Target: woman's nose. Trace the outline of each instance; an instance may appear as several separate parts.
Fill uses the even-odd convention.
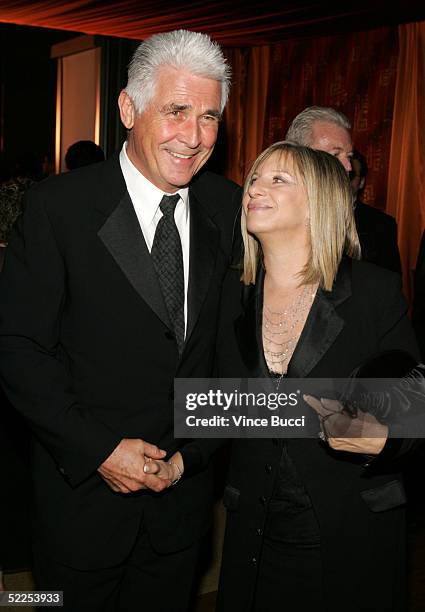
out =
[[[262,195],[265,193],[265,187],[263,183],[260,179],[256,179],[248,188],[248,192],[251,197],[255,196]]]

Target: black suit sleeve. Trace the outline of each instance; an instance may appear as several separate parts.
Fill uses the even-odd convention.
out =
[[[358,200],[357,199],[355,209],[355,218],[362,251],[362,259],[401,274],[401,262],[397,239],[397,225],[396,221],[393,217]]]
[[[395,349],[404,350],[419,360],[419,351],[411,324],[407,316],[408,307],[402,292],[401,277],[387,274],[385,282],[381,285],[387,293],[382,300],[384,304],[383,310],[380,314],[378,321],[379,339],[379,349],[382,351]],[[377,286],[375,290],[380,290]]]
[[[0,377],[5,390],[15,408],[26,417],[35,435],[52,455],[62,473],[66,474],[71,484],[75,486],[92,474],[117,445],[120,440],[106,425],[93,419],[89,410],[78,402],[74,392],[70,366],[61,347],[60,336],[62,312],[67,305],[67,278],[66,263],[59,250],[43,201],[37,188],[30,191],[27,197],[24,214],[20,219],[13,233],[8,247],[5,264],[0,280]]]
[[[421,353],[422,359],[425,360],[425,231],[422,235],[414,276],[414,295],[412,317],[412,322],[415,332]]]
[[[190,476],[206,468],[211,458],[217,450],[226,444],[226,440],[212,438],[210,439],[198,439],[188,443],[182,448],[180,450],[183,460],[185,476]]]
[[[383,250],[382,257],[382,261],[381,265],[400,274],[402,273],[400,254],[398,246],[397,235],[397,222],[387,214],[388,220],[387,224],[388,228],[387,234],[382,237]]]
[[[228,299],[228,294],[226,282],[228,278],[235,278],[233,285],[232,297],[236,296],[237,303],[239,304],[239,295],[240,291],[238,279],[235,275],[234,268],[239,265],[243,258],[243,244],[240,226],[242,191],[239,187],[235,192],[234,199],[238,204],[237,210],[233,220],[232,227],[231,254],[229,258],[229,268],[226,274],[221,293],[219,319],[218,330],[217,334],[218,338],[214,369],[214,376],[218,377],[220,373],[218,363],[220,359],[218,346],[220,345],[220,337],[222,336],[221,321],[231,315],[227,312],[229,308]],[[185,468],[185,474],[188,476],[206,468],[211,458],[217,450],[229,442],[225,439],[198,439],[189,442],[179,450],[182,455]],[[236,274],[240,275],[239,270]]]
[[[410,321],[407,316],[407,305],[401,290],[401,277],[395,277],[392,283],[388,280],[387,284],[388,290],[386,301],[386,307],[380,321],[380,348],[382,351],[394,349],[404,350],[410,354],[416,359],[419,359],[419,352]],[[370,463],[375,469],[392,461],[398,460],[407,453],[416,449],[420,441],[413,439],[404,439],[393,437],[388,439],[386,444],[383,450],[377,458]],[[397,435],[393,430],[393,436]]]

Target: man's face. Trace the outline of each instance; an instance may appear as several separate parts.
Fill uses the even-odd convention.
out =
[[[322,121],[315,121],[312,126],[312,139],[309,145],[311,148],[327,152],[335,156],[342,164],[348,173],[351,169],[351,159],[353,150],[353,146],[350,134],[348,130],[340,126],[330,122]]]
[[[183,70],[179,70],[169,67],[162,67],[158,73],[155,94],[145,111],[138,115],[135,112],[132,101],[125,92],[121,92],[119,100],[121,118],[126,128],[130,130],[127,146],[127,153],[131,161],[148,180],[161,190],[170,193],[176,192],[180,188],[188,185],[192,178],[206,162],[212,153],[217,137],[220,113],[221,85],[218,81],[193,75]]]

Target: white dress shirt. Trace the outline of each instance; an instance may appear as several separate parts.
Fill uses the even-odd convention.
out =
[[[175,195],[162,191],[145,178],[129,159],[126,152],[126,143],[124,143],[119,158],[122,173],[142,231],[149,253],[151,250],[157,225],[163,215],[159,207],[163,195]],[[187,327],[187,297],[189,274],[190,225],[189,197],[188,188],[182,188],[176,192],[181,196],[176,206],[174,217],[181,241],[183,257],[184,285],[184,309],[185,331]]]

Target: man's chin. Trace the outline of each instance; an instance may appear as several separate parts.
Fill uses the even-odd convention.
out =
[[[166,180],[170,188],[174,190],[181,189],[187,187],[196,173],[195,171],[190,173],[175,174],[167,177]]]
[[[164,171],[164,179],[171,185],[177,186],[179,188],[187,186],[193,178],[207,162],[210,156],[209,156],[204,159],[194,158],[191,164],[184,167],[168,166],[166,174]]]

